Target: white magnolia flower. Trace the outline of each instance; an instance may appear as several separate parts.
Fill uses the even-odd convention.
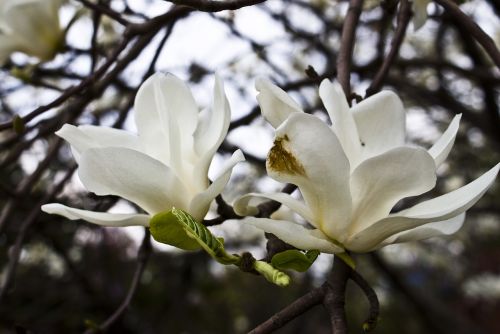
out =
[[[11,53],[18,51],[37,57],[42,60],[51,60],[63,44],[64,32],[61,28],[60,25],[58,12],[63,0],[0,0],[0,64],[5,63]]]
[[[428,150],[418,147],[405,146],[405,114],[403,106],[398,96],[389,91],[379,93],[350,108],[340,86],[327,80],[320,83],[319,94],[334,125],[329,126],[315,116],[303,113],[299,106],[284,91],[267,81],[261,80],[257,82],[258,98],[263,115],[276,130],[274,145],[268,154],[267,165],[268,174],[278,181],[297,185],[305,201],[303,202],[285,193],[265,194],[252,193],[241,197],[235,203],[235,211],[242,215],[253,215],[257,213],[256,204],[264,198],[280,202],[308,221],[314,228],[309,229],[293,221],[248,217],[244,221],[276,236],[299,249],[316,249],[329,253],[342,252],[346,249],[356,252],[367,252],[391,243],[422,239],[437,235],[454,233],[463,223],[466,211],[479,199],[493,182],[500,168],[499,164],[474,181],[459,189],[395,213],[390,212],[401,199],[422,194],[435,187],[437,167],[444,161],[451,149],[459,126],[460,115],[456,116],[440,139]]]
[[[151,77],[140,87],[135,100],[135,120],[138,131],[138,135],[122,130],[86,125],[76,127],[67,123],[56,133],[69,142],[78,165],[78,175],[86,188],[98,195],[116,195],[136,204],[147,212],[147,214],[115,214],[81,210],[54,203],[42,206],[42,210],[48,213],[61,215],[73,220],[82,219],[95,224],[107,226],[122,226],[139,225],[148,226],[151,216],[174,207],[188,211],[198,222],[204,218],[213,199],[221,192],[228,181],[235,164],[244,160],[243,154],[238,149],[222,168],[219,176],[210,184],[207,174],[211,161],[227,133],[230,120],[230,108],[224,92],[223,85],[219,78],[215,79],[213,107],[200,113],[189,89],[181,80],[174,76],[157,73]]]

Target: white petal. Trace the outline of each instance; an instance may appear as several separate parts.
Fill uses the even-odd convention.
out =
[[[399,97],[394,93],[390,91],[383,91],[369,97],[356,105],[351,109],[355,121],[362,147],[361,152],[363,160],[383,153],[391,149],[404,145],[405,141],[405,112],[404,107]]]
[[[219,176],[217,176],[212,184],[204,191],[194,197],[190,204],[189,213],[199,221],[203,219],[207,212],[211,203],[215,197],[221,193],[229,180],[232,172],[233,167],[240,162],[245,161],[244,155],[240,150],[236,150],[233,154],[231,158],[225,162],[225,165],[223,166]]]
[[[353,171],[351,178],[351,193],[353,201],[353,213],[350,234],[355,234],[367,228],[375,222],[388,216],[391,210],[398,201],[406,197],[419,195],[430,190],[435,186],[436,178],[434,161],[427,151],[421,148],[405,147],[399,147],[364,161]]]
[[[218,148],[226,136],[230,122],[230,107],[224,91],[223,83],[217,74],[215,77],[214,96],[213,106],[208,119],[199,119],[198,126],[194,135],[195,146],[195,150],[199,158],[194,168],[194,181],[198,186],[206,188],[208,180],[207,174],[212,160]],[[202,117],[201,112],[199,117]]]
[[[81,154],[86,150],[90,148],[107,147],[121,147],[128,148],[140,151],[141,150],[139,141],[137,136],[126,131],[118,129],[102,127],[102,126],[83,125],[77,127],[66,123],[56,134],[70,143],[75,159],[78,163]]]
[[[276,137],[274,145],[269,153],[266,163],[268,174],[275,179],[281,182],[296,184],[299,188],[310,211],[315,215],[315,220],[310,222],[319,228],[331,238],[342,242],[350,220],[351,210],[351,199],[349,187],[349,176],[350,172],[349,163],[340,143],[334,133],[326,124],[316,117],[302,113],[293,113],[276,131]]]
[[[56,203],[52,203],[41,206],[42,211],[51,214],[55,214],[63,216],[71,220],[83,219],[84,220],[91,223],[103,226],[115,227],[134,226],[143,226],[148,227],[149,225],[150,216],[143,214],[116,214],[112,213],[88,211],[69,207]]]
[[[275,235],[283,241],[299,249],[306,250],[318,250],[325,253],[339,253],[344,252],[344,250],[330,241],[326,235],[322,234],[320,230],[314,229],[316,230],[307,229],[303,226],[294,222],[261,218],[247,217],[240,221],[253,226]]]
[[[437,236],[448,235],[456,233],[463,225],[465,218],[465,213],[458,214],[459,215],[446,220],[426,224],[404,232],[399,233],[385,240],[382,245],[383,246],[390,244],[421,240]]]
[[[125,148],[110,147],[108,148],[94,148],[86,150],[81,157],[78,173],[83,184],[90,191],[98,195],[116,195],[124,198],[138,205],[152,215],[170,209],[174,206],[185,210],[190,196],[182,184],[164,164],[140,152]]]
[[[435,162],[436,168],[440,166],[446,159],[451,150],[455,140],[459,128],[459,124],[461,117],[461,113],[455,116],[445,132],[443,134],[428,151],[430,155],[434,158]]]
[[[51,1],[23,1],[10,1],[4,8],[4,15],[2,19],[6,21],[3,23],[11,29],[12,34],[23,46],[18,50],[45,60],[49,59],[53,56],[54,50],[61,36],[61,32],[57,10]]]
[[[194,100],[188,88],[181,80],[170,74],[156,73],[145,81],[140,87],[135,100],[135,118],[140,138],[147,153],[169,165],[177,173],[181,173],[183,160],[181,155],[185,156],[193,153],[193,133],[197,124],[198,110]]]
[[[275,128],[279,127],[286,119],[291,114],[295,112],[302,112],[301,108],[285,91],[273,84],[268,80],[260,77],[256,82],[256,88],[259,93],[257,96],[263,117]]]
[[[356,125],[344,93],[341,86],[336,82],[331,82],[326,79],[321,82],[319,89],[319,94],[324,105],[327,110],[332,122],[332,128],[342,145],[343,149],[349,160],[352,170],[358,164],[361,152],[361,145]]]
[[[427,201],[418,204],[410,208],[394,214],[373,224],[373,225],[354,236],[346,245],[347,248],[359,252],[369,251],[375,248],[386,239],[395,234],[412,229],[425,224],[449,219],[463,213],[476,203],[494,182],[500,168],[500,164],[497,165],[477,179],[466,185],[454,191]]]
[[[255,204],[253,200],[257,199],[268,199],[279,202],[301,216],[307,221],[314,225],[314,218],[312,213],[308,207],[301,201],[294,198],[290,195],[285,193],[263,194],[259,193],[249,193],[240,197],[234,202],[233,207],[236,213],[241,216],[254,215],[258,213],[257,205],[262,203],[262,200],[261,200],[256,203]]]

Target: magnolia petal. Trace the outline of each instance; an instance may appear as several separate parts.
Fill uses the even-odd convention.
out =
[[[59,24],[58,12],[54,5],[50,1],[10,1],[5,5],[2,19],[7,27],[8,26],[11,32],[11,38],[16,39],[19,43],[20,47],[18,51],[22,51],[35,56],[43,60],[49,60],[54,54],[55,49],[62,34]]]
[[[319,95],[329,115],[332,122],[332,128],[342,145],[343,149],[349,160],[352,169],[357,165],[360,158],[361,146],[357,128],[352,114],[350,111],[349,106],[342,88],[337,82],[331,82],[326,79],[321,82],[319,89]]]
[[[215,78],[214,95],[213,106],[208,116],[209,119],[199,120],[197,129],[194,135],[194,142],[196,154],[200,157],[193,170],[195,182],[200,187],[206,188],[208,180],[207,174],[214,155],[224,139],[228,130],[230,122],[230,107],[224,90],[224,86],[222,81],[217,74]],[[200,113],[200,117],[204,116]]]
[[[454,234],[462,227],[465,220],[465,213],[458,214],[459,215],[446,220],[426,224],[404,232],[399,233],[385,240],[381,246],[384,246],[390,244],[407,242],[412,241],[416,241],[426,239],[437,236],[448,235]]]
[[[329,240],[327,236],[323,234],[320,230],[315,229],[315,230],[308,229],[301,225],[294,222],[261,218],[247,217],[240,221],[253,226],[275,235],[283,241],[299,249],[306,250],[318,250],[325,253],[340,253],[345,251],[344,249],[336,245]]]
[[[428,16],[427,13],[427,5],[429,4],[430,0],[413,0],[412,8],[413,14],[414,12],[413,21],[414,29],[415,31],[419,29],[424,25],[426,21]]]
[[[403,146],[405,142],[405,112],[404,107],[399,97],[394,93],[390,91],[382,91],[366,99],[354,106],[351,110],[355,121],[362,147],[361,152],[363,160],[383,153],[391,149],[398,147]]]
[[[63,216],[71,220],[81,219],[91,223],[103,226],[115,227],[136,226],[143,226],[148,227],[149,225],[150,216],[143,214],[118,214],[103,212],[97,212],[73,208],[57,203],[52,203],[41,206],[42,211],[51,214],[55,214]]]
[[[301,201],[292,197],[291,195],[284,193],[263,194],[259,193],[250,193],[240,197],[234,202],[233,207],[236,213],[241,216],[256,215],[259,211],[257,207],[262,201],[259,201],[259,203],[251,203],[256,199],[269,199],[278,202],[282,204],[301,216],[307,221],[314,225],[314,217],[312,213],[308,207]]]
[[[86,150],[81,157],[78,171],[81,181],[88,190],[98,195],[117,195],[135,203],[151,214],[155,214],[176,207],[183,209],[187,208],[186,197],[187,191],[183,185],[175,176],[168,167],[156,160],[140,152],[126,148],[108,147],[106,148],[94,148]]]
[[[368,228],[355,235],[345,244],[347,248],[354,251],[363,252],[373,250],[386,239],[395,234],[405,231],[433,222],[450,219],[464,212],[477,202],[493,183],[497,175],[500,168],[500,164],[497,165],[477,179],[462,187],[444,195],[423,202],[403,211],[399,212],[377,222]]]
[[[461,113],[455,116],[445,132],[442,135],[428,151],[430,155],[434,158],[435,162],[436,168],[440,166],[446,159],[451,150],[455,140],[459,127],[461,117]]]
[[[164,74],[158,72],[146,80],[139,89],[135,101],[135,119],[140,139],[147,153],[171,167],[177,172],[182,172],[182,163],[181,153],[189,155],[193,150],[193,140],[192,136],[197,124],[198,110],[190,91],[181,80],[170,74]]]
[[[70,143],[75,159],[78,163],[81,154],[86,150],[91,148],[106,147],[121,147],[128,148],[140,151],[141,150],[139,141],[137,136],[128,132],[123,130],[98,126],[86,125],[79,126],[77,127],[66,123],[56,134]]]
[[[203,219],[207,212],[213,199],[222,192],[230,178],[233,168],[236,164],[245,160],[244,156],[241,150],[235,151],[230,159],[226,161],[225,165],[223,166],[219,176],[215,178],[214,182],[204,191],[196,195],[193,199],[190,204],[189,212],[193,217],[199,221]]]
[[[288,117],[291,114],[295,112],[303,112],[301,108],[287,93],[277,86],[273,84],[268,80],[260,77],[256,82],[256,88],[259,93],[257,96],[263,117],[275,128],[279,127]]]
[[[13,39],[9,36],[1,35],[0,33],[0,65],[2,65],[7,61],[10,56],[10,54],[20,47],[19,46],[14,39]]]
[[[355,169],[351,176],[350,185],[353,202],[353,215],[351,219],[350,236],[367,228],[372,224],[389,215],[390,211],[397,202],[405,197],[416,196],[428,191],[435,187],[436,179],[434,160],[423,148],[399,147],[364,161]]]
[[[296,184],[299,188],[309,209],[316,216],[310,222],[319,228],[331,238],[341,242],[350,221],[351,209],[351,199],[349,185],[349,176],[350,172],[349,163],[340,143],[334,133],[326,124],[316,117],[303,113],[293,113],[276,131],[276,137],[274,145],[269,153],[266,163],[268,174],[273,178],[280,182]]]

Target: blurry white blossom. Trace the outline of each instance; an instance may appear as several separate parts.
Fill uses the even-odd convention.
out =
[[[59,8],[64,0],[0,0],[0,65],[6,62],[12,52],[22,52],[28,55],[36,57],[43,61],[51,60],[62,46],[64,41],[64,31],[60,28],[59,13]]]

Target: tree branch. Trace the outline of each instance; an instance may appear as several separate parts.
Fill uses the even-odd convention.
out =
[[[322,286],[312,290],[292,303],[270,318],[253,329],[247,334],[263,334],[270,333],[282,327],[299,316],[305,313],[309,310],[323,301],[326,289],[326,283]]]
[[[204,0],[164,0],[180,6],[185,6],[193,8],[200,11],[207,12],[217,12],[225,10],[234,10],[249,6],[250,6],[265,2],[267,0],[228,0],[224,1]]]
[[[346,96],[350,96],[350,72],[352,61],[352,55],[354,47],[355,35],[356,30],[359,20],[360,15],[362,10],[363,0],[350,0],[349,7],[343,26],[339,54],[337,60],[337,78],[344,91]]]
[[[384,60],[382,65],[369,87],[366,91],[366,97],[370,96],[379,91],[382,86],[390,67],[396,58],[399,52],[400,47],[404,39],[405,34],[411,17],[411,8],[410,4],[408,0],[402,0],[398,14],[397,22],[397,27],[393,38],[391,44],[391,48],[387,56]]]
[[[491,58],[498,68],[500,68],[500,53],[493,39],[488,35],[467,15],[461,11],[458,5],[449,0],[435,0],[435,2],[442,6],[448,13],[456,18],[464,26],[480,45],[481,45]]]
[[[332,333],[337,334],[347,334],[347,323],[345,311],[345,294],[347,283],[351,272],[351,268],[345,264],[343,260],[338,256],[334,256],[333,266],[330,279],[327,283],[327,288],[324,300],[323,301],[323,305],[329,315],[332,328]]]
[[[99,333],[100,332],[105,331],[119,319],[128,308],[135,293],[138,287],[141,278],[149,258],[152,251],[151,241],[149,229],[145,228],[145,234],[141,245],[138,251],[138,261],[134,275],[131,284],[127,293],[123,301],[113,314],[106,320],[100,325],[95,328],[88,329],[85,334]]]

